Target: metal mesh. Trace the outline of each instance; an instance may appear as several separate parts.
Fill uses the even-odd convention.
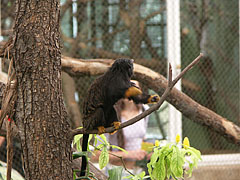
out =
[[[183,91],[188,95],[201,104],[239,125],[240,124],[239,111],[239,82],[238,27],[238,1],[233,1],[229,2],[223,1],[196,1],[182,0],[180,9],[181,17],[181,41],[182,67],[184,67],[202,51],[206,56],[197,67],[184,76],[183,83]],[[165,75],[166,71],[165,67],[166,61],[166,15],[165,1],[150,0],[148,1],[113,1],[110,0],[106,1],[78,1],[73,3],[72,10],[75,18],[65,15],[65,20],[73,24],[72,33],[63,33],[71,39],[71,43],[65,42],[65,47],[70,47],[68,53],[72,56],[84,58],[107,58],[130,57],[136,59],[136,62],[152,69]],[[208,129],[196,124],[184,117],[183,118],[183,135],[189,137],[193,146],[197,147],[204,153],[239,152],[238,148],[230,143],[226,142],[225,139]],[[81,100],[87,90],[92,78],[85,77],[80,79],[76,80]],[[61,30],[66,31],[65,22]]]
[[[61,30],[63,47],[62,52],[68,56],[86,59],[103,58],[108,58],[115,59],[121,57],[127,57],[135,59],[135,62],[150,68],[166,76],[166,61],[167,55],[166,42],[166,0],[100,0],[96,1],[88,0],[80,0],[76,1],[66,0],[61,0]],[[239,1],[213,0],[204,0],[200,1],[188,0],[182,0],[180,10],[181,18],[181,55],[182,67],[184,67],[199,54],[200,51],[206,55],[205,59],[197,66],[185,75],[182,81],[182,90],[193,99],[236,124],[240,126],[239,99],[239,11]],[[240,152],[239,147],[228,142],[223,138],[210,130],[195,123],[183,116],[183,135],[189,137],[192,146],[196,147],[204,154],[233,153]],[[11,36],[14,17],[14,0],[1,0],[1,26],[2,38],[6,40],[10,34]],[[166,137],[166,131],[167,113],[158,115],[156,113],[151,116],[149,124],[149,132],[153,133],[150,137],[157,138]],[[80,103],[81,102],[90,84],[95,77],[82,77],[75,80]],[[5,156],[1,152],[0,157]]]
[[[200,51],[204,53],[206,57],[202,60],[200,64],[185,76],[185,80],[191,82],[193,88],[183,86],[183,91],[195,100],[204,106],[212,110],[218,114],[239,125],[240,124],[239,107],[239,34],[238,4],[238,1],[192,1],[184,0],[181,4],[181,26],[182,32],[181,41],[182,67],[186,66],[196,53]],[[224,138],[208,129],[199,125],[193,123],[184,117],[183,120],[183,134],[190,137],[192,145],[202,150],[203,153],[213,153],[236,152],[240,152],[238,147],[226,142]]]

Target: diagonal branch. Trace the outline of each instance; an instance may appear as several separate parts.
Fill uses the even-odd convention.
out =
[[[228,119],[224,118],[216,113],[198,103],[188,96],[174,87],[166,100],[182,113],[186,117],[190,120],[196,123],[211,129],[221,135],[230,142],[235,144],[240,145],[240,127]],[[109,59],[94,59],[88,60],[69,58],[71,57],[62,56],[62,70],[66,72],[70,75],[76,77],[90,75],[94,76],[103,74],[109,67],[113,61]],[[168,81],[164,77],[164,76],[148,68],[138,64],[134,64],[134,78],[143,84],[146,84],[149,88],[153,90],[159,94],[163,94],[168,85]],[[0,43],[0,57],[5,57],[6,53],[5,49],[11,49],[13,38],[11,38],[5,43]],[[201,88],[194,85],[195,90]],[[150,63],[154,66],[156,66],[154,61]],[[11,50],[10,52],[10,58],[11,56]],[[109,56],[112,58],[115,56]],[[188,86],[192,88],[192,85]],[[2,90],[0,89],[0,95]],[[0,100],[1,102],[1,95]]]
[[[198,63],[203,54],[201,53],[198,57],[183,70],[173,81],[171,81],[172,77],[172,75],[171,64],[169,67],[169,77],[170,77],[168,85],[162,96],[159,101],[159,102],[154,105],[139,115],[121,124],[119,129],[121,129],[128,126],[133,124],[142,119],[145,117],[158,109],[166,99],[169,94],[170,94],[171,90],[178,81],[178,80],[182,78],[182,76],[196,64]],[[74,135],[81,134],[97,134],[98,132],[98,130],[91,130],[79,129],[75,129],[71,131],[70,136],[71,140],[74,136]],[[110,127],[105,129],[105,133],[110,133],[114,131],[115,130],[114,127]]]

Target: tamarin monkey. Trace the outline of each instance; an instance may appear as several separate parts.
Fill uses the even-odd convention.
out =
[[[134,83],[130,81],[133,74],[133,59],[117,59],[112,65],[109,70],[95,80],[91,85],[88,91],[85,99],[83,103],[83,127],[86,130],[90,130],[97,129],[99,134],[105,133],[105,128],[109,127],[114,126],[115,130],[119,129],[121,123],[119,121],[115,110],[113,106],[119,99],[123,98],[127,98],[134,101],[136,103],[152,103],[156,102],[160,99],[158,95],[151,95],[143,94],[141,90],[137,87],[136,87]],[[83,138],[82,147],[82,151],[87,151],[88,141],[89,135],[84,133]],[[84,155],[82,158],[81,176],[85,176],[86,170],[86,166],[87,160]]]

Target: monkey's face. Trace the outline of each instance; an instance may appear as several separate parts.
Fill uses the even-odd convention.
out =
[[[111,68],[111,71],[115,72],[116,71],[121,71],[123,73],[127,73],[130,78],[133,74],[133,61],[135,60],[131,59],[116,59]]]

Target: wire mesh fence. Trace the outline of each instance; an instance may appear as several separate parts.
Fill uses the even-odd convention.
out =
[[[202,51],[206,56],[197,68],[190,72],[185,76],[186,80],[193,83],[195,90],[183,85],[183,91],[198,102],[208,108],[239,125],[240,124],[239,107],[239,37],[238,2],[236,1],[227,2],[223,1],[182,1],[181,8],[181,20],[182,34],[181,38],[182,42],[182,66],[185,66],[191,58],[195,51]],[[201,149],[203,153],[210,153],[239,152],[239,148],[227,142],[220,136],[208,129],[192,123],[184,117],[183,120],[183,133],[188,136],[190,136],[195,146]]]
[[[96,1],[90,0],[61,0],[61,21],[62,53],[69,56],[78,58],[87,59],[101,58],[104,59],[114,59],[122,57],[126,57],[133,58],[137,63],[150,68],[166,77],[167,57],[167,39],[166,0],[100,0]],[[238,125],[240,125],[239,70],[239,1],[211,0],[194,1],[192,0],[181,0],[180,5],[181,37],[181,66],[184,67],[201,52],[205,53],[205,57],[198,66],[185,75],[182,81],[182,91],[202,105],[210,109]],[[240,153],[239,147],[228,142],[224,138],[207,128],[195,123],[183,116],[183,136],[188,136],[192,145],[198,149],[204,154]],[[151,115],[148,125],[147,137],[155,139],[167,138],[167,129],[168,115],[167,108],[163,107],[163,111]],[[11,35],[13,26],[15,8],[13,0],[1,0],[1,30],[2,34],[1,39],[5,40]],[[90,84],[95,77],[86,77],[74,78],[79,101],[81,103]],[[1,151],[0,159],[4,160],[4,155]]]

